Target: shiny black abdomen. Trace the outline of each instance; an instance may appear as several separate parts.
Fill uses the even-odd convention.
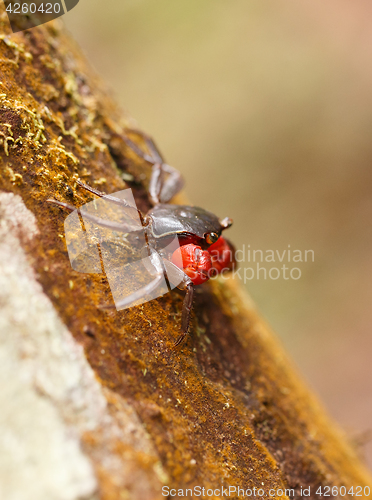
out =
[[[148,212],[147,217],[151,219],[150,230],[154,238],[158,239],[173,235],[187,238],[189,234],[192,240],[192,236],[196,240],[203,239],[205,234],[212,232],[220,234],[222,228],[218,217],[202,208],[184,205],[157,204],[153,209]]]

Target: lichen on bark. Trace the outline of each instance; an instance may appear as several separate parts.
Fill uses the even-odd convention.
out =
[[[11,35],[2,6],[0,46],[0,204],[2,256],[18,255],[21,263],[8,269],[9,279],[0,302],[0,317],[4,319],[2,334],[7,341],[20,333],[19,350],[26,349],[27,356],[17,354],[16,361],[20,371],[33,365],[26,386],[33,399],[40,397],[49,409],[51,439],[72,433],[76,460],[81,464],[81,482],[73,478],[67,459],[61,488],[52,490],[40,475],[38,499],[112,498],[161,499],[164,484],[177,489],[198,485],[214,489],[224,486],[263,489],[264,497],[287,498],[291,488],[298,499],[301,487],[310,487],[312,499],[318,486],[365,486],[371,480],[353,449],[302,382],[273,334],[257,313],[250,300],[234,280],[214,280],[197,288],[189,338],[178,350],[170,349],[179,333],[183,297],[176,292],[137,307],[118,312],[106,311],[96,307],[110,299],[110,290],[105,276],[80,274],[70,267],[63,231],[64,213],[46,202],[49,197],[79,206],[94,198],[76,185],[79,178],[108,193],[131,187],[139,208],[146,212],[150,206],[147,190],[151,168],[128,148],[123,138],[127,129],[137,124],[127,114],[121,113],[100,80],[92,72],[59,21],[26,31]],[[16,498],[15,487],[24,491],[24,499],[32,498],[25,483],[7,483],[7,499]],[[70,386],[57,382],[69,365],[77,374]],[[0,478],[21,465],[16,460],[5,467],[0,460]],[[18,386],[4,399],[4,406],[11,408]],[[35,305],[17,324],[17,306],[26,309]],[[20,449],[39,445],[35,442],[19,442]],[[15,292],[21,299],[20,306],[10,301]],[[27,403],[21,393],[17,413]],[[30,232],[26,221],[34,221],[35,230]],[[34,454],[34,458],[42,467],[43,456]],[[8,266],[5,259],[1,261],[4,276]],[[269,489],[283,491],[269,496]],[[50,373],[54,383],[46,384]],[[26,279],[24,288],[16,285]],[[138,137],[132,137],[144,148]]]

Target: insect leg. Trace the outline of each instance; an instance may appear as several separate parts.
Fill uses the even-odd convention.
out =
[[[192,306],[193,300],[194,286],[191,281],[186,284],[186,294],[183,302],[182,317],[181,330],[181,334],[176,341],[173,346],[174,348],[181,344],[184,340],[188,333],[190,317]]]
[[[102,192],[84,183],[79,179],[77,182],[79,185],[88,191],[113,203],[126,208],[132,209],[139,213],[140,213],[138,209],[126,201],[127,200],[121,199],[116,197]]]
[[[159,189],[160,197],[160,202],[165,203],[169,202],[178,192],[180,192],[184,185],[184,180],[181,174],[173,167],[165,163],[162,166],[163,174],[165,173],[167,174],[165,181],[162,184]],[[163,179],[165,176],[163,175]]]
[[[155,205],[159,203],[167,203],[181,190],[184,184],[183,178],[177,170],[165,163],[156,163],[153,165],[149,188],[149,193],[152,200]]]
[[[77,210],[78,214],[87,219],[104,228],[110,229],[114,231],[125,232],[123,233],[141,231],[143,230],[143,227],[139,228],[137,224],[131,226],[130,224],[122,223],[111,222],[95,216],[81,209],[84,207],[77,208],[69,204],[52,199],[48,199],[47,201],[61,207],[72,211]]]
[[[163,165],[158,163],[153,165],[151,177],[149,187],[149,193],[152,201],[155,205],[160,203],[160,197],[164,181],[163,177]]]
[[[133,133],[143,138],[146,144],[150,151],[152,156],[147,155],[146,153],[143,153],[141,149],[132,141],[126,137],[124,139],[127,144],[140,156],[146,160],[152,163],[157,163],[164,164],[164,159],[162,155],[151,137],[145,133],[139,130],[135,129],[126,129],[128,133]]]
[[[76,210],[76,207],[73,206],[63,202],[58,201],[54,199],[48,199],[47,202],[54,204],[62,208],[68,209],[68,210],[72,211]]]
[[[170,284],[182,290],[186,290],[186,294],[183,303],[181,326],[181,334],[172,347],[176,347],[182,343],[188,333],[191,312],[193,300],[194,284],[187,274],[167,259],[162,259],[166,270],[166,277]]]
[[[149,193],[152,201],[155,205],[161,202],[161,193],[164,183],[164,159],[151,137],[140,131],[133,129],[127,129],[128,132],[131,132],[136,134],[143,138],[151,154],[151,155],[142,152],[140,148],[128,138],[125,138],[126,143],[140,156],[148,162],[153,164],[151,177],[149,185]]]
[[[146,134],[140,131],[132,129],[127,129],[128,132],[134,133],[142,137],[145,141],[151,155],[145,153],[132,141],[126,137],[124,139],[127,144],[132,150],[146,161],[153,164],[152,173],[149,188],[150,197],[155,205],[159,203],[166,203],[180,191],[184,185],[184,181],[180,173],[175,169],[164,162],[164,159],[152,138]]]
[[[106,220],[95,216],[79,208],[78,211],[83,217],[83,219],[87,219],[91,221],[99,226],[103,228],[109,229],[113,231],[123,232],[126,233],[143,231],[142,227],[138,228],[138,224],[123,223],[119,223]]]

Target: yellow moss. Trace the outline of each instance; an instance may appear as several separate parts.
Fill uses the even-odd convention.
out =
[[[100,178],[94,181],[94,184],[98,185],[102,185],[107,183],[107,179],[103,177]]]
[[[5,171],[8,175],[10,179],[11,182],[17,184],[22,184],[23,180],[23,178],[21,174],[15,173],[11,167],[9,166],[8,165],[5,169]]]
[[[24,44],[18,44],[8,37],[7,35],[1,34],[0,36],[0,40],[2,40],[9,48],[13,49],[15,54],[15,58],[14,60],[6,59],[1,59],[0,62],[6,63],[10,63],[15,65],[18,66],[20,55],[23,55],[25,60],[27,63],[31,62],[33,58],[31,53],[26,51],[25,52]]]

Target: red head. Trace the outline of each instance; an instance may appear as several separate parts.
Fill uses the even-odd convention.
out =
[[[206,250],[202,250],[200,246],[192,243],[186,244],[177,249],[173,254],[171,259],[172,263],[184,271],[196,286],[205,282],[211,277],[224,271],[229,272],[235,267],[234,247],[226,240],[220,236],[217,241]]]
[[[212,268],[212,262],[210,254],[207,250],[202,250],[200,246],[191,243],[182,246],[174,252],[171,259],[172,263],[184,271],[190,278],[195,285],[202,284],[210,278],[210,272]]]

